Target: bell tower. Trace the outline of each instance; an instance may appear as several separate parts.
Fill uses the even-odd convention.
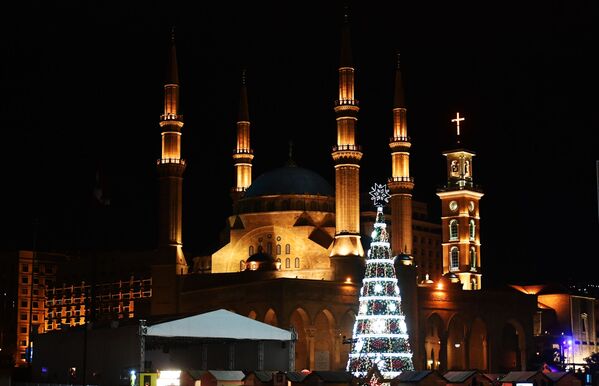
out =
[[[355,281],[362,274],[364,263],[363,259],[364,253],[360,238],[359,176],[360,168],[359,163],[363,155],[360,147],[356,142],[356,136],[357,118],[359,109],[358,102],[354,96],[354,78],[355,70],[352,60],[350,41],[348,14],[346,9],[341,40],[341,54],[339,71],[339,97],[335,102],[334,110],[336,115],[337,129],[337,144],[333,147],[332,154],[335,172],[335,202],[336,224],[335,236],[330,255],[334,269],[336,280],[346,280],[348,277]]]
[[[447,184],[436,192],[442,202],[442,237],[443,259],[443,274],[452,273],[458,277],[464,290],[478,290],[482,288],[482,278],[480,248],[480,221],[479,202],[483,194],[481,190],[475,186],[473,178],[473,159],[475,153],[460,146],[460,122],[466,120],[457,113],[452,122],[456,123],[458,145],[456,149],[442,152],[447,159],[447,171],[448,179]]]
[[[171,34],[169,59],[164,87],[164,109],[159,122],[161,129],[161,156],[157,161],[157,167],[159,182],[159,251],[162,264],[175,264],[176,275],[187,274],[188,268],[182,249],[182,190],[183,174],[186,166],[185,160],[181,158],[181,141],[183,122],[183,117],[180,112],[179,80],[174,31]]]

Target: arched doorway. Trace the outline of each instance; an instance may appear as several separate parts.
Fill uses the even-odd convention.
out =
[[[277,327],[278,326],[278,322],[275,311],[271,308],[265,313],[264,323]]]
[[[335,324],[331,313],[325,309],[317,314],[314,321],[314,326],[315,330],[314,337],[314,366],[313,370],[330,370],[335,363],[334,352],[334,339],[332,335],[332,328]]]
[[[469,340],[469,368],[484,371],[488,371],[488,359],[487,336],[487,330],[486,326],[482,320],[477,317],[472,324]]]
[[[500,356],[499,370],[506,373],[510,371],[520,371],[524,370],[523,359],[526,359],[524,336],[524,331],[520,324],[514,321],[509,321],[503,326],[501,335],[500,346],[501,351]]]
[[[295,344],[295,370],[300,371],[304,369],[309,369],[309,362],[307,340],[307,333],[306,329],[309,324],[309,318],[306,312],[302,308],[298,308],[293,311],[289,319],[291,325],[294,329],[297,335],[297,338]]]
[[[442,319],[436,313],[427,318],[425,330],[426,332],[424,340],[425,354],[425,369],[430,370],[438,370],[441,363],[440,364],[439,354],[441,350],[441,342],[443,327]]]
[[[465,325],[460,315],[455,315],[451,320],[449,324],[447,336],[447,370],[466,370],[466,358],[465,351],[466,353],[465,340]]]

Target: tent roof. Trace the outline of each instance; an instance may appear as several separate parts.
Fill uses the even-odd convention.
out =
[[[539,373],[536,371],[513,371],[508,373],[505,377],[501,378],[500,382],[515,382],[526,381],[530,380],[533,376],[537,375]]]
[[[427,371],[404,371],[393,379],[401,383],[407,383],[418,382],[434,372],[430,371],[426,370]]]
[[[155,324],[147,327],[147,336],[168,337],[218,338],[225,339],[252,340],[269,340],[288,341],[292,340],[292,335],[290,331],[271,326],[267,324],[237,314],[223,309]]]
[[[344,371],[312,371],[310,374],[306,375],[306,378],[313,377],[317,377],[326,383],[328,382],[337,383],[349,383],[353,378],[352,373]]]
[[[453,383],[460,383],[464,382],[469,378],[478,372],[471,370],[467,370],[469,371],[449,371],[442,375],[448,382]]]

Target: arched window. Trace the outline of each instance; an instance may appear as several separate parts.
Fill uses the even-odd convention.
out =
[[[470,264],[472,268],[476,268],[477,264],[476,257],[476,251],[475,247],[471,247],[470,250]]]
[[[452,219],[449,224],[449,239],[452,240],[457,240],[458,238],[458,222],[456,219]]]
[[[276,254],[279,255],[281,254],[281,245],[279,244],[277,244],[276,249]]]
[[[301,258],[297,257],[295,259],[295,268],[300,268],[300,259]]]
[[[278,270],[282,269],[281,268],[281,259],[279,258],[277,258],[275,263],[277,271]]]
[[[285,252],[286,254],[290,254],[291,249],[290,244],[286,244],[285,248]]]
[[[248,255],[248,256],[252,256],[254,253],[254,248],[253,246],[249,246]]]
[[[290,268],[290,258],[286,258],[285,263],[285,268]]]
[[[474,290],[478,289],[477,282],[476,278],[474,277],[472,277],[471,280],[471,289]]]
[[[459,251],[457,247],[452,247],[450,251],[450,270],[458,270],[459,268]]]
[[[470,240],[475,240],[475,222],[472,218],[469,223],[469,236]]]
[[[272,255],[272,251],[273,247],[272,242],[268,242],[267,245],[267,253],[268,255]]]
[[[240,271],[244,271],[245,269],[245,262],[246,261],[242,260],[240,262]]]

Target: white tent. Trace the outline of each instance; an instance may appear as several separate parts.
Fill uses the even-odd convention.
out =
[[[186,337],[209,338],[235,339],[246,340],[269,340],[288,341],[292,340],[292,335],[290,331],[284,330],[223,309],[205,313],[148,326],[146,336],[169,337]]]

